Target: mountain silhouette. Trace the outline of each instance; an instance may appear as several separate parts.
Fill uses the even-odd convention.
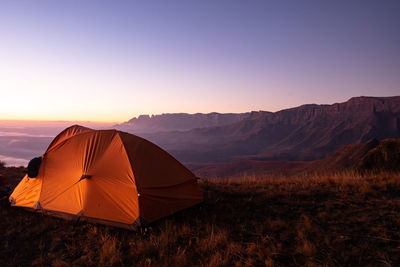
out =
[[[248,117],[251,113],[241,113],[237,114],[233,113],[227,113],[223,114],[214,112],[206,114],[198,113],[194,114],[180,113],[167,113],[159,115],[141,115],[121,124],[115,125],[116,128],[129,132],[138,134],[145,133],[163,132],[174,131],[186,131],[197,128],[213,127],[222,126],[238,122]]]
[[[232,123],[210,127],[199,127],[197,118],[206,116],[210,114],[198,114],[190,115],[174,114],[162,115],[148,118],[154,125],[158,125],[158,121],[163,118],[162,125],[167,125],[169,120],[176,121],[183,116],[187,118],[186,122],[182,120],[178,129],[171,127],[162,131],[149,131],[140,135],[162,147],[184,162],[228,162],[240,160],[248,160],[269,161],[274,160],[297,161],[309,161],[323,158],[344,145],[362,143],[374,138],[381,140],[385,138],[400,138],[400,96],[390,97],[362,97],[351,98],[348,102],[325,105],[309,104],[276,112],[259,111],[246,114],[230,114],[233,121],[238,120]],[[191,122],[192,118],[196,123]],[[153,129],[158,128],[152,125]],[[191,130],[181,130],[187,128]]]

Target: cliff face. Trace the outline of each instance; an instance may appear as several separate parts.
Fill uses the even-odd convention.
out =
[[[306,105],[273,113],[263,111],[250,113],[247,118],[236,123],[215,127],[199,128],[184,132],[173,132],[148,134],[144,136],[168,150],[179,159],[186,162],[200,162],[227,161],[243,159],[264,160],[313,160],[320,159],[342,146],[348,144],[365,142],[370,139],[375,138],[379,140],[386,138],[400,138],[400,97],[355,97],[346,102],[329,105]]]
[[[271,135],[275,138],[274,143],[263,148],[257,153],[260,157],[271,158],[275,155],[279,158],[279,154],[285,153],[298,155],[293,159],[302,160],[311,160],[323,157],[343,145],[353,143],[361,143],[373,138],[381,139],[391,137],[400,137],[400,97],[385,98],[359,97],[353,98],[344,103],[329,105],[307,105],[292,109],[286,110],[265,116],[263,126],[261,131],[252,137],[261,140],[269,140]]]

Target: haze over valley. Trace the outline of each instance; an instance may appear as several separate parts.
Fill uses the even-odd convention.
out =
[[[114,125],[110,123],[72,122],[68,121],[24,121],[0,120],[0,161],[6,162],[6,165],[13,166],[26,166],[30,159],[39,156],[43,154],[53,138],[65,128],[77,123],[89,127],[100,129],[110,128]]]

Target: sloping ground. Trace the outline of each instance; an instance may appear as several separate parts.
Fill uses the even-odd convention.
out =
[[[249,179],[236,182],[202,182],[205,198],[204,203],[154,223],[141,234],[115,228],[78,222],[71,222],[28,212],[17,208],[10,208],[3,201],[0,210],[0,261],[3,266],[72,266],[191,266],[266,266],[350,266],[399,266],[400,259],[400,174],[383,174],[361,177],[350,174],[333,176],[285,179],[253,180]]]
[[[240,162],[217,163],[195,164],[186,164],[186,166],[194,172],[198,177],[205,178],[236,178],[268,176],[293,176],[310,171],[310,167],[314,162],[300,162],[278,161],[271,161],[267,162],[263,161],[238,161]]]
[[[308,167],[309,170],[318,171],[332,171],[355,170],[363,172],[368,171],[400,171],[400,138],[388,138],[390,139],[385,139],[380,142],[377,139],[373,139],[365,143],[347,145],[337,150],[324,159],[312,162]]]
[[[320,160],[305,162],[273,161],[244,161],[220,163],[186,164],[197,176],[207,178],[239,178],[245,176],[286,176],[290,177],[312,173],[327,173],[353,170],[362,171],[379,171],[383,170],[396,171],[400,171],[400,139],[390,138],[392,139],[385,139],[381,142],[375,139],[372,139],[364,143],[346,145],[333,152],[325,158]]]
[[[358,164],[358,168],[362,170],[377,170],[384,169],[394,171],[400,171],[400,139],[384,139],[379,145],[372,149],[362,158]]]
[[[375,148],[381,143],[376,139],[372,139],[364,143],[346,145],[338,149],[323,159],[311,162],[308,169],[314,171],[341,171],[350,169],[354,170],[359,168],[359,164],[370,150]]]
[[[26,168],[22,167],[4,167],[4,163],[0,161],[0,176],[5,180],[6,184],[14,188],[24,176],[26,173]]]

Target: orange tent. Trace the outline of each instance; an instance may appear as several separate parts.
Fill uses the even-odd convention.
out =
[[[12,205],[29,208],[53,215],[65,218],[79,217],[91,221],[132,229],[144,223],[149,223],[163,217],[201,202],[203,197],[193,173],[166,152],[154,144],[137,136],[115,130],[94,130],[80,126],[74,125],[61,132],[52,142],[42,157],[42,161],[36,178],[31,178],[26,175],[14,190],[9,199]]]

